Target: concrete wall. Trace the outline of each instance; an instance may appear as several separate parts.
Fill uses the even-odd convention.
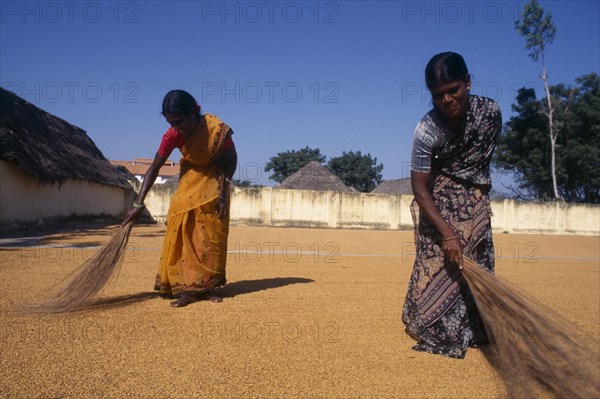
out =
[[[506,200],[492,202],[494,216],[491,223],[495,229],[511,232],[528,233],[594,235],[600,234],[600,205],[582,204],[572,204],[557,202],[549,202],[545,203]]]
[[[412,221],[409,207],[413,197],[403,197],[395,195],[385,195],[354,193],[344,193],[328,191],[290,190],[266,188],[258,189],[237,189],[233,192],[231,214],[233,223],[237,225],[261,225],[295,227],[357,228],[378,229],[399,229],[412,227]]]
[[[41,222],[76,216],[94,216],[105,215],[118,217],[123,214],[132,202],[134,195],[133,191],[84,181],[71,179],[66,181],[61,185],[56,184],[52,185],[47,184],[39,185],[37,180],[26,174],[10,162],[0,161],[0,225],[11,225],[11,224]]]
[[[352,228],[369,229],[412,229],[413,225],[410,207],[412,196],[356,193],[344,193],[323,191],[273,189],[274,188],[235,188],[232,195],[231,215],[232,225],[254,225],[288,227]],[[493,214],[492,225],[495,230],[513,233],[531,233],[600,235],[600,205],[525,202],[510,200],[492,201]],[[146,206],[155,219],[162,221],[166,216],[170,198],[176,187],[169,185],[153,186],[146,199]]]

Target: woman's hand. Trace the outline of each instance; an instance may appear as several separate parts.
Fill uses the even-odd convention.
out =
[[[411,186],[416,200],[420,209],[427,217],[440,233],[442,237],[442,249],[447,261],[456,263],[461,270],[463,266],[463,246],[461,241],[452,228],[444,219],[436,206],[428,189],[428,182],[431,174],[422,172],[412,172],[411,174]]]
[[[224,218],[227,214],[228,210],[228,203],[227,199],[226,194],[220,193],[217,199],[217,202],[216,211],[215,211],[220,219]]]
[[[461,271],[463,267],[463,246],[460,240],[457,236],[451,236],[447,237],[442,237],[442,248],[447,261],[456,263]]]
[[[154,183],[159,173],[160,169],[165,163],[167,159],[167,156],[162,156],[157,152],[152,163],[145,174],[140,191],[134,200],[133,206],[127,212],[122,223],[122,226],[130,222],[135,222],[139,217],[145,207],[143,202],[148,192]]]

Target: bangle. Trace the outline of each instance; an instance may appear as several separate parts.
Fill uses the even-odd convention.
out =
[[[225,181],[229,183],[231,183],[231,179],[225,178]]]
[[[442,241],[447,242],[447,241],[451,241],[459,239],[457,236],[452,236],[454,237],[446,238],[442,238]]]
[[[133,208],[143,208],[146,206],[143,203],[139,204],[134,202],[132,205]]]
[[[226,197],[224,195],[220,194],[219,193],[218,198],[225,200],[226,200]]]

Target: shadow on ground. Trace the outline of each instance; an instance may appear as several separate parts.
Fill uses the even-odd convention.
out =
[[[293,284],[301,284],[315,282],[311,279],[292,277],[284,278],[270,278],[254,280],[246,280],[234,282],[226,285],[216,290],[216,293],[224,298],[233,298],[237,296],[272,289],[278,288]],[[151,299],[162,297],[159,292],[143,292],[135,294],[123,295],[113,297],[101,298],[94,301],[84,310],[94,310],[120,308],[142,302]]]
[[[301,284],[315,282],[311,279],[292,277],[288,277],[284,278],[270,278],[254,280],[244,280],[231,283],[224,286],[216,290],[217,294],[225,298],[232,298],[237,296],[270,289],[277,288],[293,284]]]

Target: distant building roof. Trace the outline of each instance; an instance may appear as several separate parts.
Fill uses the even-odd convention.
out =
[[[318,162],[316,161],[311,161],[295,173],[291,175],[282,182],[274,186],[274,188],[287,189],[295,189],[329,191],[352,192],[356,192],[355,189],[347,186],[335,175],[327,168]]]
[[[134,175],[143,177],[149,168],[153,160],[154,159],[148,158],[136,158],[132,161],[111,160],[112,165],[125,167],[128,171]],[[171,160],[167,160],[167,161],[160,170],[158,176],[162,177],[166,179],[171,178],[178,178],[180,171],[179,164]]]
[[[381,184],[371,191],[371,193],[382,194],[392,194],[409,195],[413,195],[410,178],[402,178],[404,179],[387,180],[382,182]]]
[[[84,130],[70,124],[64,120],[46,112],[9,91],[0,87],[0,159],[14,163],[23,171],[40,182],[50,184],[61,183],[68,179],[85,180],[105,185],[123,188],[131,188],[124,173],[110,164]]]

